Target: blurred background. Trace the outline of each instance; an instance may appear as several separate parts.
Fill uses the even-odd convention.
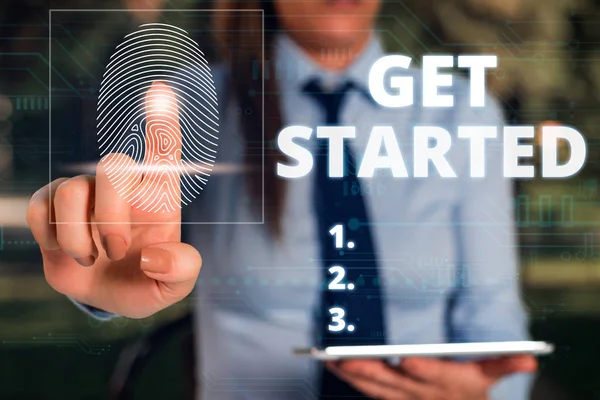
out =
[[[189,31],[213,62],[208,34],[209,21],[200,22],[176,10],[212,8],[212,1],[190,0],[1,0],[0,5],[0,397],[48,399],[185,398],[192,386],[189,302],[184,302],[146,320],[118,320],[102,323],[88,318],[45,283],[38,248],[25,226],[25,210],[29,196],[53,176],[68,174],[59,165],[83,162],[93,153],[94,140],[88,140],[95,127],[83,124],[81,115],[95,112],[94,78],[102,73],[108,57],[125,32],[153,19],[155,13],[130,11],[137,9],[170,9],[171,22]],[[574,126],[587,137],[589,154],[585,170],[572,179],[516,181],[515,212],[519,230],[523,298],[531,318],[532,337],[556,343],[556,354],[542,359],[533,399],[600,399],[600,236],[600,157],[600,0],[388,0],[381,16],[380,34],[389,51],[407,54],[417,60],[429,53],[497,53],[500,66],[490,75],[489,88],[502,102],[509,123],[540,126],[553,121]],[[49,49],[49,9],[123,9],[90,19],[69,15],[62,21],[53,18],[52,59]],[[49,99],[49,69],[51,64],[54,83],[80,98],[74,102],[71,95]],[[52,160],[49,160],[49,117],[52,109]]]

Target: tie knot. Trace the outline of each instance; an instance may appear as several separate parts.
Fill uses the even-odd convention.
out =
[[[330,91],[324,90],[321,82],[317,79],[313,79],[306,84],[303,89],[303,92],[314,99],[324,109],[327,124],[335,124],[339,123],[339,113],[347,92],[354,88],[352,81],[346,81],[339,84]]]

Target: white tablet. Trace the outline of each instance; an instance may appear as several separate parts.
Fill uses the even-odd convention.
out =
[[[462,357],[460,356],[483,358],[490,358],[509,355],[527,354],[534,355],[546,355],[553,352],[554,346],[549,343],[537,341],[514,341],[510,342],[488,342],[466,343],[423,344],[411,345],[376,345],[354,346],[333,346],[322,349],[316,348],[300,348],[294,350],[294,354],[300,356],[309,356],[321,360],[338,360],[356,358],[384,358],[407,357]]]

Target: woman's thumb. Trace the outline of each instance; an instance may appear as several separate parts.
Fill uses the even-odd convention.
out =
[[[157,281],[162,298],[168,303],[164,306],[170,305],[183,299],[191,292],[195,285],[202,263],[202,259],[198,251],[193,247],[187,244],[179,242],[166,242],[149,246],[142,249],[141,253],[140,268],[147,276]]]

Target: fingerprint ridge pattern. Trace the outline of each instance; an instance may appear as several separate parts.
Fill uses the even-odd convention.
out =
[[[98,99],[97,136],[101,157],[117,154],[129,157],[106,157],[104,168],[113,187],[131,206],[147,212],[170,212],[190,203],[199,195],[207,183],[214,166],[217,153],[219,118],[217,94],[209,65],[198,45],[185,30],[175,26],[159,23],[143,24],[135,31],[125,36],[112,55],[104,73]],[[147,102],[158,102],[174,94],[177,108],[162,109],[154,113],[154,107],[148,108]],[[160,90],[149,91],[157,80],[169,87],[162,94]],[[181,150],[175,150],[179,144]]]

